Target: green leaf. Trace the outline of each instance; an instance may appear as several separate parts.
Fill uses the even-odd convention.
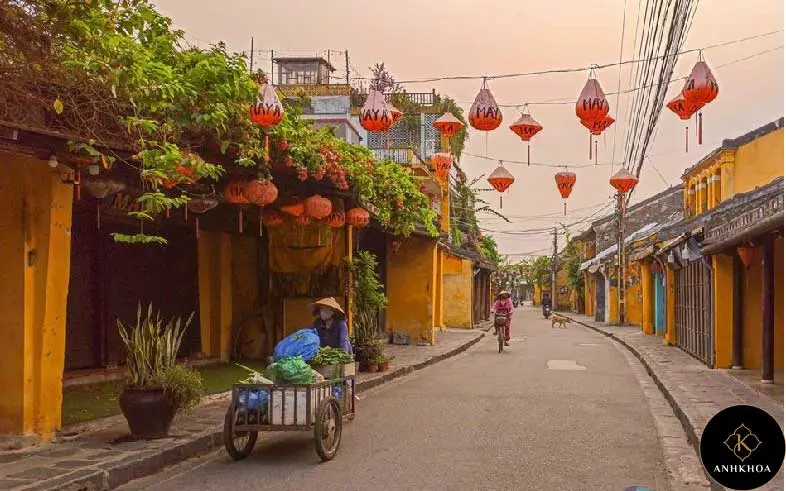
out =
[[[64,111],[64,105],[60,98],[58,96],[53,103],[53,107],[56,113],[59,115]]]

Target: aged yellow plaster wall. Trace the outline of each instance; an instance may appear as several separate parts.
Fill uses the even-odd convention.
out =
[[[770,182],[777,177],[783,176],[784,170],[784,128],[778,129],[738,148],[735,153],[733,181],[733,193],[743,193]]]
[[[445,331],[446,325],[446,314],[444,309],[445,301],[445,284],[444,271],[446,258],[450,256],[448,252],[440,249],[438,250],[437,269],[437,276],[435,302],[435,327]]]
[[[447,308],[445,312],[445,323],[448,327],[463,328],[472,328],[472,262],[468,260],[451,256],[445,258],[445,271],[443,276],[444,292],[444,301]]]
[[[666,270],[666,303],[665,307],[666,311],[666,332],[664,338],[664,344],[672,345],[676,345],[676,318],[675,283],[675,273],[672,269],[667,267]]]
[[[36,159],[0,152],[0,162],[4,169],[0,176],[0,292],[0,334],[4,341],[0,350],[0,385],[3,395],[0,399],[0,434],[37,434],[47,441],[61,426],[62,385],[65,351],[65,322],[70,263],[70,238],[73,186],[62,182],[61,169],[53,170],[44,162]]]
[[[712,292],[713,300],[715,356],[715,368],[731,368],[733,359],[733,333],[734,311],[734,260],[732,256],[721,254],[712,256],[713,278]]]
[[[437,261],[438,249],[436,240],[414,237],[403,242],[397,254],[390,256],[388,264],[388,306],[386,319],[388,331],[401,333],[409,335],[413,343],[422,342],[433,344],[435,340],[434,332],[435,296],[437,277]]]
[[[200,325],[202,353],[210,357],[219,357],[224,361],[228,361],[231,348],[231,332],[233,319],[232,294],[232,235],[218,231],[201,231],[197,244],[198,248]]]
[[[240,335],[241,351],[244,356],[253,359],[259,359],[264,356],[268,345],[269,338],[273,333],[266,330],[261,306],[260,281],[258,265],[259,259],[259,249],[262,245],[262,241],[256,237],[234,236],[232,242],[232,317],[236,332]]]
[[[655,330],[654,325],[654,303],[653,276],[650,263],[646,261],[639,262],[641,285],[641,289],[642,301],[640,306],[641,312],[641,319],[642,329],[645,334],[654,334]]]

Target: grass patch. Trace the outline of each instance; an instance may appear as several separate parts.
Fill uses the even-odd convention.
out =
[[[120,414],[118,399],[123,386],[123,381],[119,380],[67,387],[63,389],[62,422],[62,427]],[[247,376],[247,371],[233,364],[215,364],[196,368],[202,376],[206,394],[214,394],[228,391],[232,385]],[[264,361],[243,361],[242,364],[259,371],[263,371],[265,367]]]

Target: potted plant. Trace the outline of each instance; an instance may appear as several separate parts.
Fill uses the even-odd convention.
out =
[[[161,312],[155,312],[151,303],[143,318],[141,303],[138,308],[136,325],[127,327],[118,319],[118,329],[126,350],[127,379],[119,399],[120,408],[127,421],[132,435],[138,438],[153,439],[167,436],[172,420],[178,411],[191,409],[199,403],[204,390],[201,377],[197,372],[190,368],[176,364],[176,357],[185,332],[195,316],[193,312],[184,323],[180,318],[171,317],[165,324]]]
[[[378,365],[378,369],[380,372],[385,371],[389,369],[389,363],[391,359],[392,358],[388,356],[383,354],[378,357],[377,361]]]
[[[351,312],[354,326],[353,341],[353,350],[361,371],[376,371],[379,356],[383,354],[379,330],[379,313],[387,305],[387,300],[383,292],[383,287],[376,272],[376,259],[372,252],[366,251],[359,251],[348,266],[352,274],[352,286],[353,300],[351,304]]]

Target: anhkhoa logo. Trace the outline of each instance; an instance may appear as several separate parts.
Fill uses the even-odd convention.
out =
[[[740,405],[727,408],[721,411],[710,420],[702,434],[700,446],[701,460],[708,475],[719,484],[732,490],[751,490],[765,485],[776,476],[784,460],[786,445],[783,432],[776,420],[765,411],[753,406]]]

